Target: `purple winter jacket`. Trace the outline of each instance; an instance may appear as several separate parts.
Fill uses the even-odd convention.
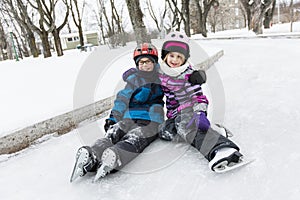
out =
[[[188,80],[190,76],[194,71],[190,65],[189,65],[184,72],[182,72],[179,76],[173,77],[166,74],[161,71],[159,77],[161,81],[161,85],[163,90],[166,97],[167,117],[171,119],[175,118],[179,112],[188,107],[192,107],[196,104],[200,103],[204,103],[208,105],[208,100],[202,91],[201,85],[197,84],[193,86]]]

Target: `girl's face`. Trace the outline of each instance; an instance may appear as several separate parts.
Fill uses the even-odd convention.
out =
[[[176,52],[171,52],[167,54],[166,59],[166,63],[170,66],[168,67],[175,68],[179,67],[184,64],[185,60],[185,58],[183,54]]]
[[[153,71],[154,67],[154,63],[148,58],[141,58],[138,63],[138,66],[139,70],[144,71]]]

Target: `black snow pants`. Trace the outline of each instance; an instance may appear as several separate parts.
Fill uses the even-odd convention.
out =
[[[212,160],[215,155],[216,150],[226,147],[231,147],[239,150],[239,148],[236,144],[213,129],[209,128],[207,132],[199,131],[196,126],[194,126],[187,128],[187,124],[188,124],[192,116],[191,115],[192,111],[189,112],[181,113],[175,118],[166,120],[164,124],[161,125],[159,133],[160,138],[167,140],[172,140],[165,138],[172,138],[173,142],[174,140],[187,142],[197,149],[208,161]],[[165,133],[167,137],[163,137]],[[172,136],[170,137],[170,133]]]
[[[91,148],[95,153],[97,158],[101,158],[103,151],[107,148],[112,148],[116,152],[119,157],[121,162],[121,166],[119,166],[115,169],[119,169],[123,167],[131,161],[136,157],[151,143],[157,138],[158,129],[159,123],[152,122],[145,120],[134,120],[126,119],[117,123],[119,127],[113,135],[111,139],[105,138],[98,139],[95,143]]]

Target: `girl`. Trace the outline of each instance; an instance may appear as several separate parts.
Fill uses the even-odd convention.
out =
[[[192,67],[188,60],[190,56],[189,41],[188,37],[184,34],[179,32],[171,32],[166,36],[166,40],[162,47],[161,57],[163,61],[160,67],[160,77],[162,88],[166,97],[167,115],[168,120],[163,124],[159,134],[160,138],[170,141],[178,137],[189,143],[202,153],[209,162],[209,168],[214,171],[221,170],[240,162],[243,155],[239,151],[239,147],[227,138],[221,135],[210,127],[210,123],[207,117],[207,111],[208,101],[201,88],[202,81],[198,81],[200,76],[196,79],[197,72]]]

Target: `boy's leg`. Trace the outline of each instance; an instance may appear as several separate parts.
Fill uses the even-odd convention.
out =
[[[110,139],[106,138],[102,138],[97,140],[96,141],[91,147],[92,150],[96,156],[99,161],[101,160],[101,157],[103,153],[103,151],[109,147],[113,146],[113,144]]]
[[[83,146],[79,148],[76,154],[75,163],[70,180],[70,182],[74,181],[76,179],[80,176],[84,176],[87,172],[96,172],[98,168],[101,164],[101,157],[104,150],[113,145],[110,139],[104,138],[102,138],[97,140],[93,146]]]
[[[97,159],[95,154],[91,148],[92,147],[87,146],[83,146],[78,149],[76,154],[75,163],[71,176],[70,181],[71,182],[80,177],[84,176],[87,172],[96,171],[97,168],[96,167],[99,161]]]
[[[151,123],[139,120],[138,120],[132,130],[131,130],[123,137],[121,141],[117,143],[113,146],[109,148],[104,151],[101,159],[102,161],[102,167],[98,170],[96,178],[97,179],[104,176],[112,170],[114,169],[118,170],[123,167],[131,161],[136,157],[153,141],[157,138],[158,124],[151,122]]]
[[[108,129],[106,133],[106,137],[110,139],[112,142],[114,144],[120,141],[129,130],[131,130],[131,129],[134,124],[135,123],[131,120],[129,119],[125,119],[113,125]]]
[[[122,166],[117,167],[120,168],[124,166],[136,157],[152,142],[157,138],[158,126],[158,124],[153,122],[147,122],[140,120],[138,120],[135,125],[135,126],[136,127],[131,130],[123,137],[121,141],[115,144],[113,148],[118,154],[119,155]]]
[[[159,126],[159,128],[158,137],[164,140],[169,141],[173,141],[174,139],[177,135],[177,130],[175,124],[175,119],[168,119],[163,123]]]
[[[104,150],[113,145],[110,140],[106,138],[102,138],[97,140],[96,141],[92,146],[83,146],[79,148],[76,154],[76,159],[74,168],[80,176],[84,176],[87,172],[95,172],[101,163],[100,164],[102,154]]]

